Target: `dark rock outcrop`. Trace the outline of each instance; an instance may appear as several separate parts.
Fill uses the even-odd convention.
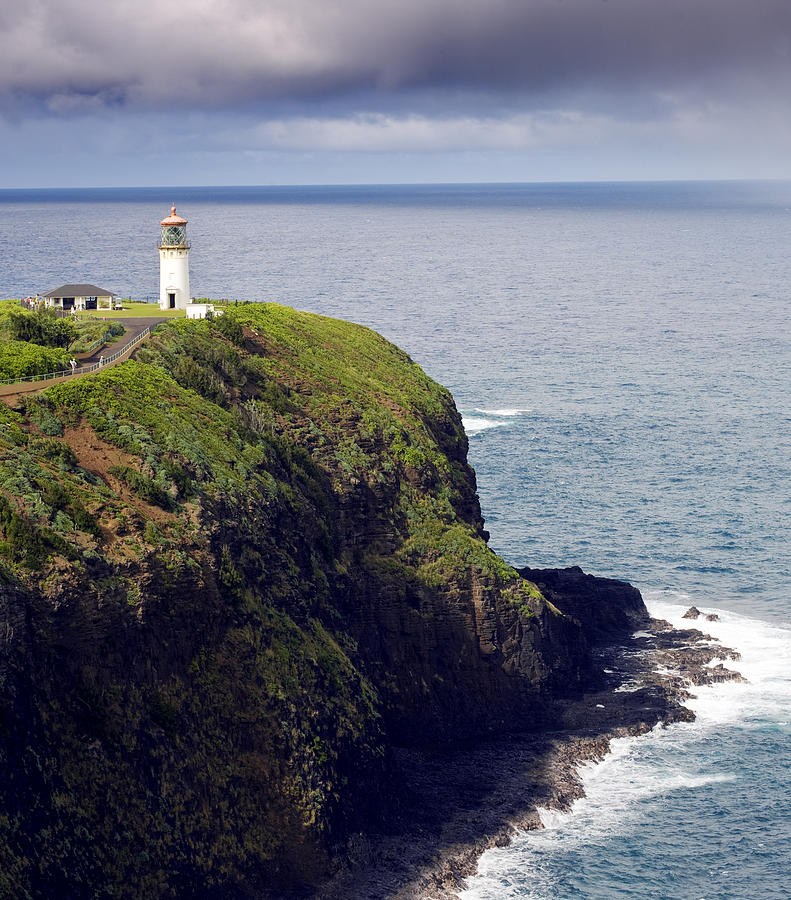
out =
[[[579,622],[588,640],[593,643],[597,643],[618,640],[647,624],[649,616],[639,591],[628,583],[614,579],[597,577],[584,573],[579,566],[560,569],[543,569],[523,568],[518,570],[523,577],[536,584],[548,600],[565,614]]]

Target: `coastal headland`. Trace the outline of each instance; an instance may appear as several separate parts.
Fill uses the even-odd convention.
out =
[[[454,893],[484,847],[507,840],[514,826],[536,827],[536,804],[565,807],[580,793],[575,762],[604,754],[610,737],[689,717],[682,703],[690,682],[737,676],[709,662],[726,653],[695,630],[678,632],[650,620],[638,592],[622,582],[591,578],[578,569],[516,571],[489,548],[460,417],[450,396],[403,352],[369,329],[271,304],[252,304],[210,321],[171,320],[160,325],[127,362],[21,396],[0,417],[0,896],[224,897],[423,897]]]

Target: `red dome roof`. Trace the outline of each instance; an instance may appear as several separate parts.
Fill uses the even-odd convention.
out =
[[[171,214],[160,222],[161,226],[182,226],[187,224],[187,220],[177,215],[175,205],[173,205],[171,209]]]

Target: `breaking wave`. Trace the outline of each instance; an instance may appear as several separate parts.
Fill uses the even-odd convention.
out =
[[[784,855],[789,829],[777,828],[778,821],[788,821],[789,764],[785,760],[791,720],[791,629],[711,607],[700,608],[721,618],[718,622],[689,621],[681,616],[691,604],[689,596],[665,590],[647,595],[646,602],[652,616],[670,621],[675,627],[700,628],[741,653],[740,661],[721,660],[744,675],[748,683],[727,682],[697,688],[688,703],[697,716],[694,722],[657,727],[645,736],[613,739],[610,753],[602,762],[581,764],[579,770],[586,794],[567,812],[539,810],[543,830],[519,833],[508,847],[489,850],[480,858],[478,872],[460,895],[465,900],[562,900],[575,897],[596,900],[633,897],[679,900],[754,896],[752,879],[775,872],[770,886],[761,885],[761,897],[788,897],[789,879]],[[746,783],[766,802],[758,809],[742,802]],[[663,870],[667,859],[673,859],[677,874]],[[722,842],[723,833],[730,835],[727,847]]]

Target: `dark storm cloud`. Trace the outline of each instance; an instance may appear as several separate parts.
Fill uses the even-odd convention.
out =
[[[156,1],[33,0],[29,5],[4,0],[0,15],[0,92],[7,108],[37,105],[52,112],[69,113],[121,106],[157,109],[177,102],[195,108],[263,102],[303,102],[318,97],[330,98],[442,94],[472,97],[515,94],[537,98],[582,90],[610,94],[691,90],[707,95],[735,85],[749,92],[785,89],[791,67],[791,4],[786,0],[472,0],[185,0],[171,5]]]

